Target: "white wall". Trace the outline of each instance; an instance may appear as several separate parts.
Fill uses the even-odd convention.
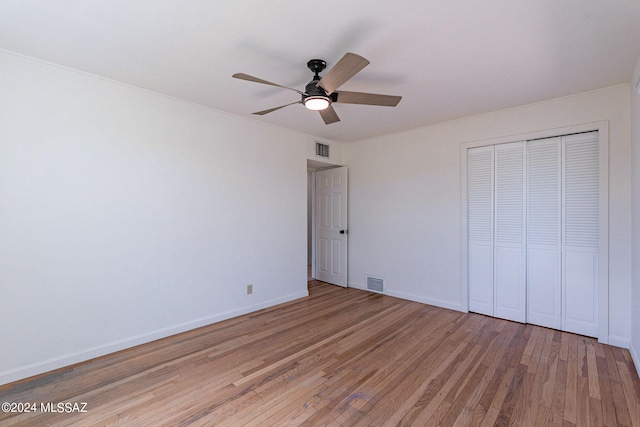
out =
[[[631,162],[632,176],[632,221],[633,225],[632,238],[632,271],[631,344],[630,348],[636,367],[640,370],[640,96],[635,87],[636,83],[640,80],[640,56],[632,76],[630,92],[631,96],[632,150]]]
[[[587,123],[609,120],[610,168],[610,248],[609,339],[615,345],[628,346],[630,337],[631,224],[630,191],[630,133],[629,86],[625,85],[439,124],[407,132],[346,144],[346,159],[350,174],[349,227],[349,286],[364,288],[366,274],[384,278],[387,292],[392,295],[454,309],[464,309],[461,270],[461,192],[460,147],[462,143],[513,135],[516,141],[518,135]]]
[[[314,159],[314,137],[280,129],[10,54],[0,53],[0,320],[0,384],[306,295],[307,159]],[[536,104],[345,145],[332,144],[332,153],[350,168],[350,286],[363,287],[365,274],[384,277],[390,294],[456,309],[462,307],[460,267],[460,143],[605,120],[610,120],[610,334],[617,343],[640,346],[640,315],[631,316],[631,122],[629,86],[622,86]],[[634,140],[633,165],[639,165],[640,113],[637,95],[633,98]],[[636,272],[633,290],[635,313],[640,307],[640,289]],[[639,228],[634,233],[636,271],[639,263]],[[638,195],[640,170],[633,168],[634,195]],[[640,221],[638,196],[633,209],[634,220]],[[245,290],[251,282],[255,293],[247,297]]]
[[[307,295],[307,159],[313,151],[314,137],[262,124],[65,69],[5,53],[0,53],[0,325],[0,383],[4,383],[271,305]],[[254,295],[246,296],[246,284],[254,285]]]

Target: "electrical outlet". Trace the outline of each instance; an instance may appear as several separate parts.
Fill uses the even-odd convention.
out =
[[[253,293],[253,286],[254,285],[250,284],[248,285],[247,286],[247,295],[249,295]]]

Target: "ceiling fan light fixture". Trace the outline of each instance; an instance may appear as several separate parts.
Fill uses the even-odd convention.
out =
[[[357,104],[395,107],[402,97],[396,96],[367,93],[360,92],[336,91],[343,84],[353,77],[370,63],[364,57],[348,52],[322,77],[318,74],[326,68],[326,61],[319,59],[311,59],[306,66],[314,73],[314,77],[306,86],[304,91],[280,85],[243,73],[235,73],[231,77],[239,79],[286,89],[297,92],[301,97],[299,101],[252,113],[261,116],[276,111],[293,104],[303,104],[308,110],[319,111],[321,117],[326,125],[341,121],[332,105],[334,103]]]
[[[304,100],[304,104],[307,109],[317,111],[327,109],[330,104],[329,98],[322,96],[309,96]]]

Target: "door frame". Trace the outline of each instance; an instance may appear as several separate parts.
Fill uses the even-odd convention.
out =
[[[467,196],[467,150],[471,148],[507,143],[517,141],[546,138],[584,132],[599,131],[599,223],[598,298],[598,342],[610,344],[609,327],[609,236],[608,228],[609,220],[609,193],[608,189],[609,169],[609,121],[603,121],[594,122],[521,134],[476,141],[461,143],[460,149],[461,169],[461,209],[460,213],[461,223],[461,309],[468,313],[469,303],[468,273]]]
[[[332,163],[329,163],[307,159],[307,170],[310,174],[311,184],[308,188],[308,192],[307,197],[311,199],[311,221],[310,225],[311,229],[311,279],[317,279],[316,262],[316,254],[317,256],[316,244],[316,172],[346,166]]]

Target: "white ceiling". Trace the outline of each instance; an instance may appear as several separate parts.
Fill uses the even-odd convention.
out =
[[[321,1],[285,0],[0,0],[0,48],[51,62],[224,111],[336,141],[351,141],[628,82],[640,52],[640,1],[636,0],[399,0]],[[302,90],[312,76],[305,63],[314,57],[326,60],[329,68],[349,50],[371,60],[371,64],[341,87],[345,90],[400,95],[404,98],[396,108],[338,104],[334,108],[343,121],[326,126],[318,114],[295,104],[262,117],[250,113],[299,100],[298,94],[287,90],[230,78],[238,71]]]

